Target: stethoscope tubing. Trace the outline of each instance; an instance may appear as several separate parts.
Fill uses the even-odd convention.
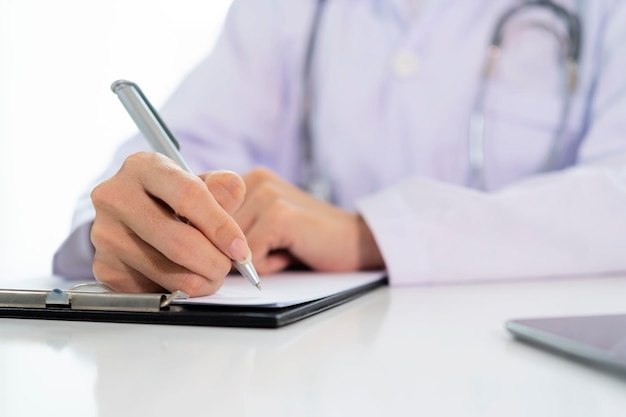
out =
[[[533,0],[524,2],[509,9],[498,20],[494,29],[481,75],[473,109],[470,116],[468,134],[468,159],[469,171],[467,177],[467,185],[475,189],[486,190],[487,186],[485,175],[485,129],[487,125],[485,115],[485,102],[487,98],[489,82],[501,53],[506,27],[511,20],[523,12],[535,8],[547,8],[564,23],[566,29],[564,58],[565,64],[564,75],[565,83],[560,118],[552,144],[545,161],[540,171],[548,171],[559,167],[559,159],[563,149],[567,123],[570,113],[572,97],[577,86],[578,66],[581,50],[581,24],[578,14],[570,11],[550,0]],[[313,103],[313,64],[322,20],[327,0],[318,0],[316,6],[305,52],[305,59],[303,69],[302,97],[300,131],[302,171],[302,188],[325,200],[331,200],[330,184],[325,179],[315,155],[311,122],[311,115]],[[559,32],[550,27],[543,27],[558,37]]]

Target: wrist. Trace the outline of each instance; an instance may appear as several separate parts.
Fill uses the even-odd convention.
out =
[[[381,269],[385,267],[384,260],[371,230],[361,215],[357,215],[356,221],[357,223],[357,234],[358,248],[357,246],[358,256],[357,260],[358,264],[358,269],[362,270],[369,269]]]

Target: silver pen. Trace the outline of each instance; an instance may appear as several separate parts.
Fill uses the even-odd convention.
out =
[[[186,171],[192,173],[189,167],[182,157],[179,151],[179,144],[171,132],[167,127],[141,90],[135,83],[124,80],[117,80],[111,86],[112,90],[118,97],[137,126],[144,137],[155,151],[160,153],[170,158]],[[249,282],[260,290],[261,289],[259,277],[251,261],[251,253],[245,262],[232,261],[233,265]]]

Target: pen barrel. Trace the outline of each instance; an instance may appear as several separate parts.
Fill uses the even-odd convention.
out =
[[[155,113],[152,106],[134,83],[128,81],[120,80],[114,83],[111,87],[113,91],[118,97],[135,123],[139,130],[154,150],[174,160],[177,164],[191,174],[192,172],[190,168],[182,157],[176,146],[176,141]]]

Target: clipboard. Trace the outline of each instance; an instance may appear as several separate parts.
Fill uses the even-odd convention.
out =
[[[258,305],[233,305],[190,303],[177,302],[186,299],[187,295],[179,291],[172,293],[135,294],[111,292],[100,284],[81,284],[70,289],[34,290],[6,289],[0,290],[0,318],[56,320],[175,325],[265,328],[278,328],[304,319],[355,299],[387,283],[385,274],[375,279],[323,297],[286,306]],[[106,291],[86,291],[85,287],[102,286]]]

